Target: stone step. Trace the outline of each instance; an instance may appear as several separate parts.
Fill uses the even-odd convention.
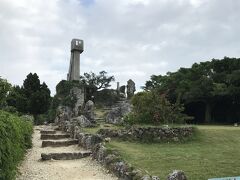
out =
[[[60,147],[73,145],[78,144],[78,140],[66,140],[64,141],[42,141],[42,147]]]
[[[70,135],[68,134],[41,134],[40,140],[41,138],[41,140],[54,139],[59,139],[70,138]]]
[[[42,160],[52,160],[50,159],[59,160],[68,160],[79,159],[90,156],[92,154],[91,151],[85,151],[81,152],[67,153],[51,153],[45,154],[47,153],[42,153],[41,156]]]
[[[40,133],[43,134],[56,134],[56,131],[54,130],[41,130]]]

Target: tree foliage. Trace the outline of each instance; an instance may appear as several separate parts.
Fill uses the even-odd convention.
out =
[[[132,121],[135,123],[160,124],[181,124],[190,119],[189,117],[182,113],[184,109],[182,105],[177,102],[173,104],[171,103],[166,99],[164,94],[160,94],[157,92],[152,91],[148,92],[140,92],[134,95],[131,101],[133,106],[133,108],[132,113],[126,118],[129,118],[128,121]]]
[[[0,76],[0,108],[3,108],[6,104],[6,100],[7,96],[11,89],[11,84],[6,81],[8,80],[2,79]]]
[[[41,84],[38,76],[35,72],[34,74],[30,73],[31,74],[28,74],[26,79],[25,79],[22,87],[16,86],[13,87],[8,96],[7,99],[8,106],[12,106],[16,108],[19,112],[32,114],[35,116],[39,114],[42,114],[48,111],[50,104],[51,97],[50,95],[50,91],[48,87],[44,82]]]
[[[9,180],[16,179],[13,177],[15,177],[17,170],[17,166],[20,160],[22,160],[24,156],[24,153],[26,149],[31,147],[31,137],[33,130],[32,122],[31,122],[27,120],[3,111],[0,111],[0,166],[0,179]]]
[[[111,86],[110,83],[115,80],[114,76],[107,76],[107,72],[105,71],[100,71],[98,75],[92,72],[88,73],[84,73],[84,75],[80,77],[82,83],[91,87],[95,89],[96,90],[106,89],[107,88]]]
[[[222,107],[227,107],[235,109],[240,106],[240,59],[234,58],[230,58],[226,57],[221,60],[214,59],[210,61],[198,63],[194,63],[191,68],[181,68],[175,72],[169,72],[165,75],[153,75],[150,80],[146,82],[144,89],[147,91],[157,90],[159,92],[167,94],[167,98],[172,102],[176,102],[177,99],[179,99],[183,102],[186,107],[191,104],[191,106],[195,104],[197,109],[197,103],[204,104],[205,108],[204,113],[204,122],[208,122],[219,121],[221,112],[224,108]],[[240,121],[240,114],[235,111],[231,111],[231,113],[227,112],[224,116],[225,119],[229,119],[228,122],[236,121],[238,118]],[[190,115],[194,115],[194,113],[191,109]]]

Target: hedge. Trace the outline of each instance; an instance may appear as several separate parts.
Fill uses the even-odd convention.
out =
[[[7,112],[3,111],[0,110],[0,180],[10,180],[15,179],[16,174],[17,170],[17,166],[21,160],[22,160],[27,149],[31,147],[32,143],[31,139],[33,131],[33,127],[32,122],[26,119],[17,116]]]

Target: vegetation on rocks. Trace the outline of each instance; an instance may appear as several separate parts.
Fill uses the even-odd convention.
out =
[[[28,120],[9,113],[4,111],[0,111],[0,166],[0,179],[3,180],[10,180],[14,179],[15,176],[17,171],[17,166],[19,162],[23,159],[26,149],[31,147],[32,143],[31,142],[31,137],[33,130],[32,122]]]

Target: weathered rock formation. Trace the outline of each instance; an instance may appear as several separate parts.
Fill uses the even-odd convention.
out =
[[[134,93],[136,90],[134,81],[130,79],[130,80],[127,81],[127,98],[130,99],[134,94]]]
[[[66,121],[70,120],[70,119],[73,115],[72,109],[70,107],[66,106],[61,106],[61,105],[57,108],[56,112],[56,116],[55,121],[56,124],[60,124],[60,125]]]
[[[183,171],[179,170],[174,170],[172,173],[171,172],[167,178],[167,180],[187,180],[187,178],[184,173]]]
[[[126,102],[128,101],[125,101],[121,102],[118,106],[118,107],[113,108],[108,114],[106,117],[106,122],[112,124],[119,124],[123,123],[123,117],[129,113],[131,112],[131,107],[130,103]]]
[[[94,102],[90,100],[86,102],[84,109],[84,114],[87,119],[92,123],[95,123],[94,108]]]
[[[76,116],[80,115],[81,111],[81,110],[83,107],[84,103],[84,99],[85,95],[84,92],[84,88],[76,87],[75,87],[71,89],[70,92],[72,98],[76,98],[76,102],[74,106],[73,111],[74,116]]]

